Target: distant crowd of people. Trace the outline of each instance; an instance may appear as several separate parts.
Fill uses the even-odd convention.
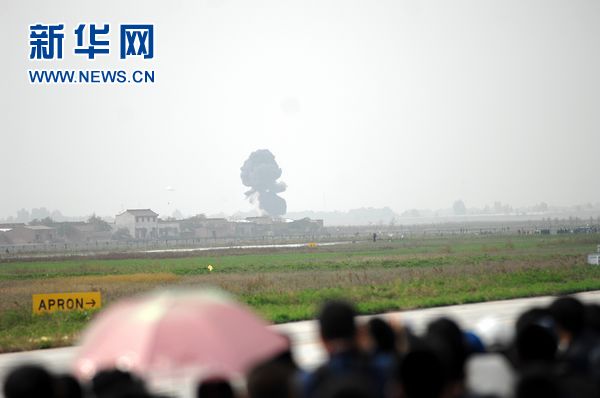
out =
[[[429,323],[422,334],[416,335],[408,328],[390,324],[382,318],[372,317],[365,323],[358,324],[354,307],[345,301],[330,301],[324,304],[318,316],[321,341],[328,355],[326,362],[314,371],[299,369],[290,350],[257,365],[245,376],[245,387],[241,389],[225,378],[212,378],[200,381],[196,391],[199,398],[476,398],[508,396],[519,398],[584,398],[600,396],[600,305],[586,304],[571,296],[556,298],[549,306],[530,309],[520,316],[515,325],[514,337],[510,343],[499,347],[486,347],[476,334],[464,331],[450,318],[439,318]],[[143,381],[131,373],[109,370],[98,373],[88,385],[82,385],[71,375],[52,375],[40,366],[28,365],[16,368],[5,379],[3,389],[6,398],[73,398],[86,397],[109,398],[140,398],[157,397],[147,391]],[[509,381],[501,373],[488,375],[491,380],[497,377],[497,384],[510,383],[508,393],[489,391],[484,393],[470,390],[467,381],[467,365],[469,361],[491,355],[503,357],[514,377]]]

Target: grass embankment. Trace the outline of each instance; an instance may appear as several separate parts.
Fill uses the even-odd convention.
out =
[[[105,306],[122,297],[166,286],[194,287],[208,284],[218,286],[232,293],[275,323],[311,318],[321,300],[341,296],[356,302],[360,311],[366,313],[548,294],[553,294],[600,289],[600,268],[585,264],[585,255],[594,249],[600,235],[583,235],[579,236],[545,236],[423,238],[391,242],[365,243],[307,249],[256,251],[250,254],[203,253],[184,258],[98,260],[92,259],[0,263],[0,352],[71,344],[93,314],[86,312],[31,316],[31,293],[101,291]],[[215,266],[211,273],[207,268],[208,264]]]

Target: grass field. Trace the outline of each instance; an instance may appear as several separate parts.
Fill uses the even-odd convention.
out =
[[[600,235],[516,236],[458,236],[438,238],[414,238],[392,242],[380,241],[311,248],[207,252],[193,253],[186,257],[136,258],[124,259],[87,258],[0,263],[0,352],[68,345],[73,344],[79,332],[94,314],[87,312],[59,313],[41,316],[31,315],[31,294],[38,293],[100,291],[105,306],[120,298],[163,287],[198,287],[204,285],[218,286],[233,294],[274,323],[312,318],[320,301],[328,298],[341,297],[354,301],[361,312],[368,313],[519,297],[600,289],[600,268],[586,265],[586,254],[595,250]],[[209,264],[214,267],[211,273],[207,268]]]

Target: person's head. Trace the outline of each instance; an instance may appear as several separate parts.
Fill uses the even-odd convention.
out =
[[[352,305],[344,301],[333,300],[325,303],[322,307],[318,316],[318,320],[320,328],[320,334],[327,350],[331,353],[334,345],[341,345],[346,346],[354,343],[356,336],[355,311]]]
[[[585,307],[579,300],[571,296],[567,296],[558,298],[550,305],[548,309],[557,326],[560,337],[560,339],[568,343],[583,331],[585,323]]]
[[[217,377],[204,380],[198,385],[196,392],[196,398],[234,398],[235,396],[233,389],[229,381],[223,378]]]
[[[431,348],[436,352],[445,368],[446,375],[450,381],[462,381],[464,378],[464,367],[467,356],[467,348],[463,333],[455,322],[447,318],[439,318],[428,325],[425,339]]]
[[[246,385],[249,398],[260,398],[264,397],[277,398],[287,398],[294,397],[294,390],[293,379],[294,370],[287,365],[279,362],[275,360],[263,363],[256,366],[248,373]]]
[[[423,346],[407,353],[404,357],[399,368],[397,380],[405,398],[439,398],[442,394],[446,383],[445,370],[441,360],[437,354],[432,350]]]
[[[41,367],[36,365],[24,365],[16,368],[11,371],[6,378],[4,384],[4,396],[7,398],[55,398],[55,389],[54,380],[51,374]]]
[[[65,374],[54,377],[55,378],[56,394],[57,398],[82,398],[84,393],[82,388],[80,384],[76,378],[71,375]]]
[[[433,335],[438,336],[451,343],[455,345],[459,345],[464,346],[463,333],[460,328],[455,322],[448,318],[442,317],[429,323],[427,327],[426,334],[428,337]]]
[[[394,352],[396,349],[396,334],[389,324],[380,318],[371,318],[367,325],[369,334],[374,344],[375,351],[386,352]]]
[[[99,398],[109,397],[112,398],[116,396],[145,396],[147,392],[143,381],[131,373],[115,369],[99,371],[92,379],[92,390],[95,396]]]
[[[558,346],[558,342],[556,336],[550,328],[534,323],[522,327],[517,334],[515,343],[517,356],[520,364],[525,364],[538,361],[548,362],[552,361],[555,357]]]
[[[527,327],[532,324],[545,325],[550,327],[554,327],[554,320],[553,320],[549,310],[547,308],[535,307],[527,310],[522,313],[518,318],[515,325],[515,331],[517,336],[521,330]]]

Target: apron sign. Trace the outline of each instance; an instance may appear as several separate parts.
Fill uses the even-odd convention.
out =
[[[32,295],[32,309],[34,314],[52,313],[58,311],[72,311],[94,309],[101,307],[101,296],[100,292],[82,292],[78,293],[64,293],[42,294],[36,294]]]

